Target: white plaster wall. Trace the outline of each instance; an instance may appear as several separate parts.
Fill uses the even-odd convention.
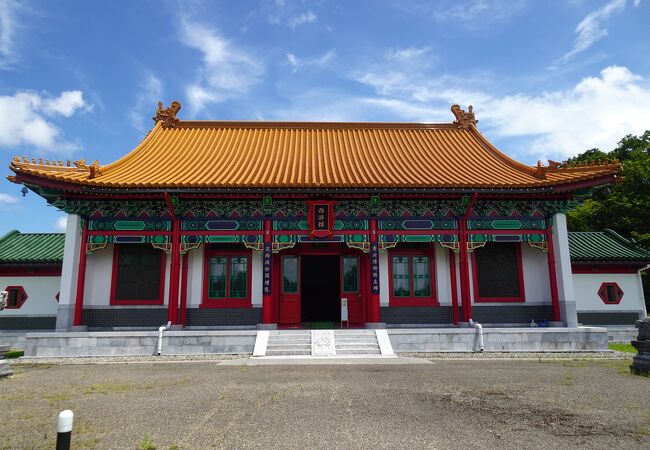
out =
[[[0,277],[0,290],[4,290],[7,286],[23,286],[28,298],[19,309],[6,309],[0,312],[0,316],[57,316],[58,304],[55,297],[60,288],[61,277],[57,276],[21,276],[19,277]]]
[[[203,263],[204,253],[204,245],[201,245],[198,249],[192,250],[188,253],[188,278],[187,307],[197,307],[201,304],[202,298]]]
[[[79,223],[79,217],[76,215],[68,215],[66,229],[64,244],[64,256],[62,264],[62,269],[59,305],[74,305],[76,298],[76,287],[79,262],[79,257],[81,242],[81,231]]]
[[[525,303],[530,304],[551,304],[550,281],[548,267],[548,258],[547,253],[541,251],[541,250],[530,247],[527,243],[521,243],[521,249],[525,299]]]
[[[252,307],[261,309],[263,300],[263,256],[261,252],[252,251],[252,262],[251,299]]]
[[[438,246],[435,247],[436,281],[437,299],[441,305],[451,306],[451,287],[450,278],[449,255],[449,250]]]
[[[645,306],[643,294],[640,287],[639,278],[639,274],[573,274],[573,280],[577,311],[580,312],[610,312],[637,311],[645,313]],[[598,295],[598,291],[603,282],[617,282],[624,293],[620,304],[605,304]]]
[[[110,299],[113,265],[113,254],[114,256],[113,244],[109,244],[106,248],[97,251],[87,256],[85,285],[84,294],[84,308],[103,308],[107,307],[116,308],[131,308],[140,307],[140,305],[128,305],[110,306]],[[170,255],[166,255],[165,262],[164,304],[168,304],[169,290],[169,276],[171,260]],[[151,306],[145,305],[141,306],[146,308]]]
[[[113,252],[113,245],[109,244],[106,248],[98,250],[87,256],[86,263],[86,272],[84,294],[84,307],[99,306],[108,307],[110,303],[110,295],[112,274]]]
[[[380,307],[389,307],[389,280],[388,259],[388,255],[386,251],[379,253],[379,265],[380,287],[380,292],[379,296],[380,300]]]

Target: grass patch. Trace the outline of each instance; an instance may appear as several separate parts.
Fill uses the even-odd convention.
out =
[[[156,446],[153,441],[153,438],[147,433],[145,433],[145,434],[140,441],[138,445],[138,449],[141,450],[156,450]]]
[[[132,391],[140,389],[151,389],[155,386],[151,385],[139,385],[121,384],[103,383],[95,384],[88,387],[82,392],[85,394],[101,394],[120,393]]]
[[[10,349],[9,351],[5,353],[5,358],[7,359],[11,359],[18,358],[24,356],[24,351],[20,349]]]
[[[622,352],[633,353],[637,353],[637,351],[631,344],[625,343],[609,343],[608,346],[610,350]]]
[[[57,393],[55,394],[45,395],[44,397],[50,404],[51,405],[55,405],[59,403],[60,402],[69,401],[72,397],[68,394],[61,393]]]

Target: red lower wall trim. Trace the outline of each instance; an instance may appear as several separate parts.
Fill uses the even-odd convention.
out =
[[[598,265],[588,264],[577,264],[575,263],[571,265],[573,274],[604,274],[608,273],[617,274],[636,274],[641,268],[646,267],[643,265],[633,265],[623,264],[619,265],[609,264]]]
[[[61,276],[61,267],[55,268],[46,268],[28,267],[22,268],[12,267],[4,268],[0,267],[0,276],[7,277],[40,277]]]

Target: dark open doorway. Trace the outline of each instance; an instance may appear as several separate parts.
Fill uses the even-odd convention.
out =
[[[330,256],[321,255],[317,256],[302,256],[301,261],[301,323],[315,323],[330,322],[335,326],[340,320],[340,303],[339,256]]]

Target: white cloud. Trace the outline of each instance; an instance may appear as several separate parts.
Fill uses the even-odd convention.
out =
[[[128,114],[131,124],[139,131],[144,132],[152,127],[151,117],[155,114],[157,102],[162,100],[162,93],[163,85],[161,80],[150,71],[146,70],[143,77],[140,82],[135,104],[133,105]]]
[[[578,54],[588,49],[597,41],[602,39],[608,35],[608,30],[603,25],[608,19],[624,10],[628,2],[627,0],[611,0],[600,8],[589,13],[577,26],[575,30],[576,35],[573,46],[569,51],[556,61],[556,65],[561,65],[566,63],[572,59]],[[640,3],[640,0],[634,0],[633,4],[637,7]]]
[[[262,64],[243,49],[238,47],[218,34],[216,30],[205,25],[184,18],[180,19],[180,37],[184,44],[201,52],[203,62],[198,72],[197,79],[186,88],[186,94],[190,103],[191,114],[198,112],[211,103],[217,103],[244,93],[253,85],[258,82],[263,69]]]
[[[299,68],[306,66],[311,66],[324,67],[328,65],[332,60],[336,58],[336,54],[333,50],[329,50],[329,51],[322,55],[314,58],[301,59],[292,53],[286,53],[287,60],[295,73]]]
[[[66,231],[67,221],[67,216],[57,217],[55,224],[54,223],[54,228],[56,232],[64,232]]]
[[[316,21],[317,17],[312,11],[308,11],[305,13],[303,13],[288,19],[287,24],[292,29],[300,25],[308,23],[312,23]]]
[[[0,206],[1,206],[18,203],[19,199],[16,197],[12,196],[8,194],[0,193]]]
[[[399,69],[390,64],[371,68],[369,72],[352,74],[354,79],[373,88],[378,96],[362,100],[369,107],[382,106],[389,113],[405,120],[450,122],[453,118],[448,110],[451,104],[458,103],[465,107],[472,103],[480,123],[479,128],[492,138],[517,138],[517,148],[508,149],[522,157],[562,159],[594,147],[610,151],[625,134],[641,134],[648,128],[650,113],[650,81],[621,66],[607,66],[596,76],[586,77],[569,89],[533,94],[523,93],[500,95],[494,93],[494,88],[479,76],[472,77],[445,75],[436,77],[411,65]]]
[[[611,66],[602,70],[599,77],[586,77],[569,90],[548,92],[535,96],[521,94],[492,99],[480,107],[479,111],[484,110],[485,123],[497,136],[514,137],[529,137],[530,141],[527,151],[539,157],[567,157],[594,147],[607,151],[615,147],[620,138],[627,134],[642,134],[647,128],[650,115],[650,84],[639,76],[634,74],[627,67]]]
[[[440,0],[433,2],[429,0],[395,0],[390,3],[397,8],[414,15],[432,19],[437,22],[449,23],[456,27],[472,31],[493,29],[494,25],[505,22],[523,10],[527,4],[529,0],[469,0],[461,2],[454,0]],[[454,28],[448,30],[453,33]]]
[[[16,14],[20,4],[13,0],[0,0],[0,68],[5,68],[9,67],[14,63],[16,58],[15,49],[15,38],[17,26]]]
[[[78,145],[64,140],[62,130],[49,120],[58,116],[69,118],[77,112],[90,110],[93,106],[84,101],[82,91],[64,91],[58,97],[54,97],[47,93],[37,93],[33,91],[20,91],[12,96],[0,96],[0,147],[7,147],[30,146],[37,147],[41,150],[54,149],[67,151],[76,149]]]
[[[411,48],[399,49],[390,51],[386,54],[386,58],[390,60],[401,61],[401,62],[410,61],[424,57],[426,55],[430,54],[431,50],[429,47],[415,48],[417,47],[409,47]]]

